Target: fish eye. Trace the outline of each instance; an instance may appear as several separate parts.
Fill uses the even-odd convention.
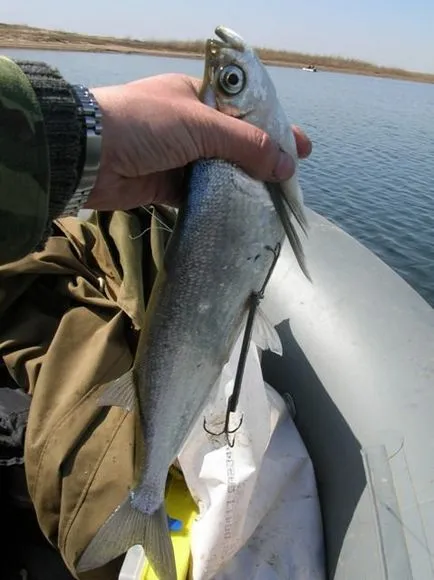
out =
[[[234,65],[229,65],[222,68],[219,75],[219,83],[222,90],[226,93],[230,95],[236,95],[240,93],[243,89],[245,84],[245,74],[243,70],[239,67]]]

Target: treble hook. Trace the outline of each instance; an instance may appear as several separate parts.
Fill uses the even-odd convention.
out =
[[[232,448],[235,444],[235,436],[231,442],[229,435],[235,434],[241,426],[243,421],[242,415],[237,427],[233,429],[229,429],[230,417],[231,413],[235,413],[238,404],[248,351],[253,329],[254,319],[259,303],[263,299],[266,287],[268,283],[280,254],[281,246],[279,242],[274,249],[269,246],[264,247],[273,253],[273,260],[264,282],[260,290],[251,294],[249,298],[250,302],[249,311],[240,352],[234,384],[233,390],[228,400],[224,426],[221,432],[215,433],[209,430],[206,423],[206,418],[204,418],[203,425],[204,430],[209,434],[217,437],[225,434],[228,446]]]
[[[230,402],[228,405],[225,417],[225,423],[223,429],[219,432],[213,432],[207,428],[206,419],[204,417],[203,423],[203,427],[206,432],[211,435],[217,437],[225,434],[226,438],[226,442],[229,447],[233,448],[235,444],[235,437],[230,441],[229,435],[235,434],[241,426],[243,421],[243,415],[241,418],[237,426],[233,429],[229,429],[230,415],[231,414],[230,407]],[[231,400],[232,394],[230,398]]]

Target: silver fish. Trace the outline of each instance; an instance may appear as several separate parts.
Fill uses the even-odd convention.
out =
[[[177,457],[193,425],[199,417],[246,321],[250,296],[262,288],[274,260],[274,251],[282,242],[286,233],[301,266],[305,270],[302,248],[293,220],[306,227],[301,193],[296,176],[283,184],[264,184],[249,177],[235,165],[219,160],[204,160],[192,164],[187,199],[180,211],[164,257],[164,268],[159,272],[152,293],[132,370],[112,384],[102,396],[101,404],[122,406],[129,409],[137,402],[143,452],[137,470],[137,482],[131,492],[107,519],[80,558],[77,568],[80,572],[101,566],[128,550],[133,545],[140,543],[160,580],[176,580],[176,569],[164,505],[165,487],[169,469]],[[207,40],[205,74],[201,96],[204,102],[227,114],[242,118],[266,131],[285,150],[297,157],[295,140],[268,73],[254,52],[237,33],[219,26],[215,31],[219,39]]]

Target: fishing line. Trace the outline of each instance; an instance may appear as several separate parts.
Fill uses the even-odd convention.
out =
[[[148,206],[139,206],[144,210],[159,223],[161,227],[157,227],[157,230],[160,230],[172,233],[173,229],[166,224],[155,212],[147,207]],[[152,229],[152,225],[135,236],[129,236],[130,239],[134,240],[138,239],[143,236]]]

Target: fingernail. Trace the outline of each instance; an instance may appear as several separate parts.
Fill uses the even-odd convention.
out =
[[[288,179],[293,175],[295,168],[295,164],[293,159],[287,152],[281,151],[279,155],[278,161],[273,172],[273,176],[276,180],[281,181]]]

